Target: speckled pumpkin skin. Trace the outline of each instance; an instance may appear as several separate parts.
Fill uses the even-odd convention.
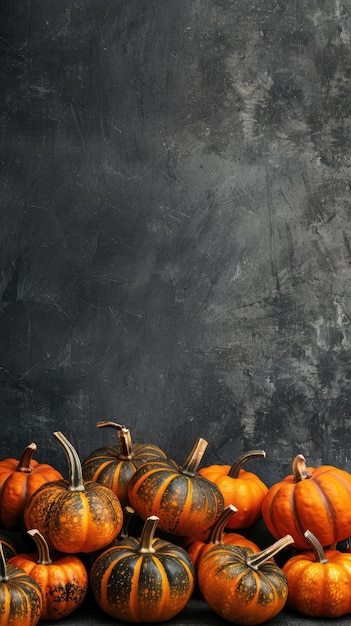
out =
[[[245,560],[246,556],[253,554],[253,550],[248,547],[242,547],[227,544],[215,546],[205,553],[199,563],[197,574],[197,579],[200,591],[206,601],[215,612],[227,621],[244,625],[253,625],[260,624],[276,616],[283,608],[287,600],[288,590],[287,579],[284,573],[272,560],[267,562],[256,571],[247,565]]]
[[[124,621],[138,623],[167,621],[176,615],[185,607],[193,592],[195,584],[195,576],[191,560],[185,550],[162,539],[154,538],[152,543],[155,553],[149,554],[140,554],[138,550],[140,545],[138,540],[130,537],[103,552],[93,564],[90,575],[91,586],[96,602],[104,612],[113,617]]]
[[[50,564],[37,563],[37,554],[19,554],[11,558],[8,562],[22,569],[30,576],[36,580],[39,585],[42,592],[43,605],[41,615],[42,620],[56,621],[69,615],[77,609],[82,603],[86,596],[88,589],[88,576],[87,571],[82,561],[77,557],[73,555],[54,558]]]
[[[146,520],[149,515],[156,515],[159,519],[158,527],[164,532],[183,536],[202,533],[212,525],[224,509],[223,497],[218,487],[198,473],[190,475],[182,471],[178,464],[170,459],[160,460],[142,464],[131,478],[128,491],[130,504],[142,519]]]
[[[83,491],[69,491],[67,481],[58,481],[44,485],[35,492],[29,501],[24,513],[24,519],[27,530],[35,528],[44,536],[50,547],[64,553],[70,554],[79,552],[86,553],[102,549],[110,543],[120,532],[123,522],[123,512],[120,502],[114,493],[108,488],[93,482],[85,482]]]
[[[42,608],[42,596],[40,588],[37,582],[26,574],[25,572],[12,564],[8,564],[6,568],[7,572],[8,580],[0,580],[0,622],[1,626],[35,626],[40,619]]]

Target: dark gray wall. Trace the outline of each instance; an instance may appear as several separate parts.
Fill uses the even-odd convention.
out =
[[[351,36],[350,3],[333,0],[216,0],[19,0],[0,3],[1,155],[0,194],[1,281],[0,366],[1,456],[17,456],[31,440],[38,444],[37,460],[66,467],[51,433],[61,429],[84,457],[94,448],[116,439],[114,433],[95,429],[97,420],[109,419],[127,424],[135,440],[156,442],[181,463],[199,435],[210,441],[203,462],[230,462],[244,450],[264,447],[268,459],[250,464],[269,484],[289,472],[293,455],[302,452],[312,464],[329,463],[351,470],[351,361],[350,300],[351,226],[350,222]]]

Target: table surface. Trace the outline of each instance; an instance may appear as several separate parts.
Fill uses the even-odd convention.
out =
[[[158,624],[167,624],[170,626],[190,626],[194,625],[203,626],[219,626],[231,623],[220,617],[212,611],[201,597],[195,594],[184,609],[174,618],[166,622],[158,622]],[[63,626],[125,626],[126,623],[108,616],[103,612],[99,608],[91,599],[84,604],[75,613],[61,621]],[[294,613],[284,608],[276,617],[265,623],[275,626],[317,626],[321,625],[330,626],[338,626],[342,624],[350,623],[350,615],[338,618],[328,619],[324,619],[308,618],[296,613]],[[45,621],[40,621],[40,626],[52,626],[53,622]]]

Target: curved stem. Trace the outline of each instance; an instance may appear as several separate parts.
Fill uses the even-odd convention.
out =
[[[34,539],[36,545],[37,551],[37,564],[48,565],[52,563],[52,562],[48,545],[43,535],[36,529],[31,529],[26,532]]]
[[[0,582],[5,582],[9,580],[9,575],[8,577],[7,570],[6,561],[2,545],[1,541],[0,543]]]
[[[118,433],[118,437],[120,450],[120,454],[117,456],[122,460],[130,460],[133,458],[132,449],[132,442],[130,433],[129,429],[124,426],[111,421],[101,421],[96,424],[97,428],[110,427],[117,429]]]
[[[207,447],[208,442],[202,438],[198,438],[195,443],[192,449],[181,468],[181,472],[191,476],[195,475],[198,467],[201,461]]]
[[[263,450],[253,450],[245,453],[238,458],[231,467],[230,472],[229,470],[228,476],[232,478],[238,478],[241,467],[242,468],[243,464],[250,460],[254,458],[260,458],[258,457],[265,458],[267,453]]]
[[[30,464],[32,457],[34,453],[37,449],[37,445],[35,443],[31,443],[24,449],[19,460],[18,465],[16,469],[18,471],[26,473],[30,473],[33,469]]]
[[[323,564],[328,563],[324,550],[321,544],[317,538],[311,531],[307,530],[304,534],[304,536],[308,541],[310,543],[314,553],[316,562],[322,563]]]
[[[227,523],[234,513],[236,513],[238,509],[234,505],[230,504],[224,510],[221,514],[217,521],[212,528],[207,543],[221,544],[222,542],[224,530]]]
[[[247,565],[256,571],[267,561],[273,557],[280,551],[295,541],[291,535],[286,535],[267,548],[256,554],[251,555],[246,558]]]
[[[82,472],[82,468],[80,460],[78,454],[73,446],[61,432],[57,431],[53,433],[57,442],[63,449],[66,455],[68,463],[69,468],[69,472],[68,491],[85,491],[84,486]]]
[[[306,479],[311,478],[312,474],[308,470],[306,464],[306,460],[302,454],[298,454],[294,459],[292,465],[292,470],[295,483]]]
[[[152,547],[152,543],[154,535],[159,519],[157,516],[154,515],[147,518],[144,524],[142,532],[140,539],[140,545],[138,551],[138,553],[142,554],[155,553],[155,549]]]

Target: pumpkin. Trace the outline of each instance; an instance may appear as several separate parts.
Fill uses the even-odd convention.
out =
[[[129,481],[128,494],[130,505],[143,520],[147,519],[150,515],[156,515],[159,519],[159,528],[164,532],[177,535],[190,535],[204,531],[212,525],[224,509],[223,497],[218,487],[213,483],[198,473],[197,469],[208,443],[199,437],[184,464],[180,466],[171,459],[159,459],[142,464],[135,472]]]
[[[117,497],[109,488],[91,481],[83,481],[80,460],[76,450],[63,434],[55,431],[54,436],[57,442],[63,449],[67,458],[69,469],[69,479],[47,483],[38,489],[32,496],[25,509],[24,518],[27,530],[35,528],[44,536],[50,547],[65,553],[92,552],[100,549],[110,543],[120,531],[123,523],[123,510]]]
[[[227,521],[227,527],[232,529],[247,528],[256,523],[261,517],[261,506],[264,498],[268,491],[268,487],[265,484],[255,473],[244,470],[242,466],[253,458],[266,457],[265,451],[261,450],[252,450],[242,455],[236,460],[232,466],[228,465],[213,465],[205,467],[199,469],[199,473],[215,483],[219,488],[223,496],[225,506],[232,504],[237,508],[237,512]]]
[[[351,598],[350,594],[351,582],[351,554],[341,552],[335,549],[324,549],[315,535],[307,529],[305,536],[312,549],[294,555],[282,566],[287,577],[289,590],[287,603],[288,607],[306,616],[317,617],[335,618],[350,613],[351,609]]]
[[[167,621],[179,613],[189,601],[195,586],[195,576],[190,557],[184,549],[166,540],[154,536],[158,520],[157,516],[151,516],[145,521],[140,539],[128,537],[107,549],[93,563],[90,575],[90,581],[93,594],[98,605],[104,612],[116,619],[137,623]]]
[[[166,458],[166,454],[161,449],[154,445],[148,444],[132,443],[130,432],[128,428],[110,421],[101,421],[96,424],[97,428],[110,427],[117,429],[119,447],[114,445],[101,447],[94,451],[83,461],[82,466],[83,479],[100,483],[110,488],[118,497],[123,508],[128,505],[128,487],[129,481],[138,466],[147,461],[156,458]]]
[[[197,575],[198,586],[203,597],[207,603],[216,613],[229,622],[254,625],[262,623],[276,616],[283,608],[287,600],[288,592],[287,578],[282,569],[274,562],[273,557],[281,550],[293,542],[293,538],[287,535],[260,552],[256,552],[249,547],[226,544],[219,544],[212,547],[205,553],[199,563]]]
[[[13,540],[11,538],[4,534],[0,534],[0,541],[3,549],[5,560],[8,561],[11,557],[16,555],[17,553],[17,546]]]
[[[8,562],[22,569],[39,583],[42,594],[43,603],[41,615],[42,620],[56,621],[69,615],[81,605],[87,593],[88,587],[88,576],[87,571],[81,559],[74,555],[50,554],[49,546],[41,533],[36,529],[32,529],[27,532],[33,539],[36,545],[37,552],[28,554],[22,553],[11,558]]]
[[[35,626],[40,619],[42,608],[42,595],[38,583],[21,569],[14,565],[6,563],[2,545],[0,542],[0,622],[1,626]]]
[[[215,545],[230,544],[249,547],[254,551],[259,552],[260,550],[258,546],[251,540],[238,533],[230,532],[225,532],[225,528],[228,520],[236,513],[235,507],[232,505],[228,505],[224,510],[210,530],[207,540],[196,539],[191,542],[186,548],[194,566],[195,572],[197,572],[200,560],[209,549]]]
[[[346,539],[351,533],[351,508],[349,504],[351,497],[351,474],[344,470],[328,465],[322,465],[316,468],[307,467],[305,458],[300,454],[294,458],[292,465],[292,474],[270,487],[262,503],[262,518],[273,537],[278,538],[287,533],[293,535],[295,547],[301,550],[310,549],[310,545],[304,534],[307,529],[313,533],[324,547]]]
[[[23,515],[24,509],[30,497],[39,486],[49,481],[58,480],[62,479],[62,475],[53,466],[46,464],[42,464],[32,458],[37,448],[36,443],[30,443],[23,451],[19,460],[12,458],[7,458],[0,461],[0,524],[4,529],[11,530],[20,530],[23,526]]]

